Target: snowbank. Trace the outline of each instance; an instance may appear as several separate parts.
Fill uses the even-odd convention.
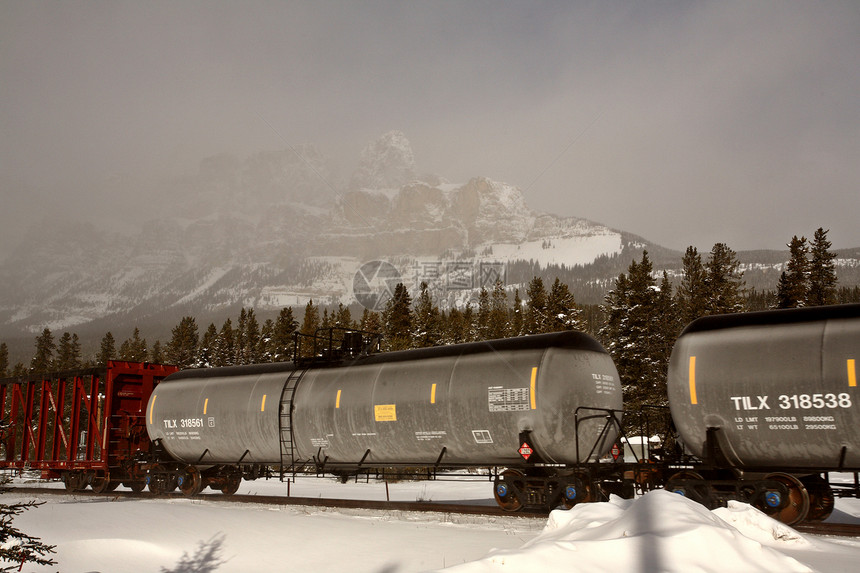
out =
[[[729,508],[712,511],[679,495],[663,491],[655,491],[635,500],[624,500],[614,496],[609,503],[582,504],[569,511],[553,511],[542,533],[518,550],[499,550],[478,561],[445,569],[449,573],[478,573],[503,570],[525,573],[578,572],[715,572],[764,572],[855,571],[860,549],[826,541],[812,541],[746,504],[732,504]]]
[[[519,573],[588,572],[781,572],[818,571],[822,573],[855,572],[860,561],[860,541],[803,535],[742,503],[712,511],[675,494],[657,490],[633,501],[614,498],[609,502],[580,505],[568,511],[555,511],[546,519],[449,515],[389,511],[339,510],[294,506],[283,507],[181,498],[130,499],[51,495],[41,497],[47,503],[16,518],[15,525],[57,547],[57,568],[23,568],[27,571],[146,573],[177,566],[184,555],[191,557],[202,544],[219,550],[223,562],[216,573],[256,571],[334,571],[403,573],[428,570],[461,573],[508,571]],[[414,500],[485,499],[489,504],[487,481],[464,482],[406,482],[391,485],[391,499]],[[334,480],[307,477],[294,484],[293,495],[385,499],[385,486],[378,483],[339,484]],[[860,500],[838,499],[836,512],[842,521],[860,523]],[[283,484],[245,481],[240,492],[247,494],[283,494]],[[3,496],[4,503],[31,498],[11,491]]]

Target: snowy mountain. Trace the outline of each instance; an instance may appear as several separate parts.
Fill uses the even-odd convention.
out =
[[[578,301],[597,303],[621,271],[647,247],[656,268],[679,268],[681,255],[636,237],[581,218],[563,217],[531,211],[519,188],[481,176],[456,184],[435,176],[416,176],[415,161],[408,140],[399,132],[387,133],[364,148],[359,166],[347,184],[334,175],[325,156],[310,145],[262,153],[243,159],[223,154],[203,160],[196,175],[160,188],[153,201],[142,202],[118,229],[77,222],[39,222],[0,267],[0,338],[28,337],[44,328],[86,330],[132,329],[134,325],[174,326],[183,315],[195,315],[201,322],[234,313],[241,305],[263,311],[303,305],[310,299],[322,304],[355,303],[354,280],[362,264],[383,259],[394,266],[405,284],[414,291],[422,281],[427,282],[442,304],[464,304],[498,277],[520,292],[535,273],[568,281]],[[779,264],[768,263],[762,276],[778,275]],[[860,272],[859,257],[852,262]]]
[[[434,176],[417,178],[411,145],[401,132],[389,132],[367,145],[348,186],[337,181],[322,153],[309,146],[256,154],[245,159],[221,155],[202,160],[197,175],[165,187],[149,214],[154,218],[124,235],[84,223],[41,224],[2,265],[0,288],[0,334],[37,332],[46,326],[54,330],[77,327],[96,321],[142,321],[160,315],[174,323],[183,313],[201,316],[241,305],[262,309],[304,304],[311,298],[323,303],[352,302],[352,279],[362,263],[385,258],[399,269],[405,282],[414,287],[416,265],[502,263],[519,260],[571,266],[592,263],[597,257],[618,255],[629,240],[619,232],[585,220],[532,212],[518,188],[480,176],[458,185]]]

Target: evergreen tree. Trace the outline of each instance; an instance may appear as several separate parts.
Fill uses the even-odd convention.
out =
[[[247,326],[247,310],[242,306],[238,319],[236,328],[233,332],[233,346],[235,354],[234,356],[233,363],[239,365],[246,364],[245,359],[245,353],[246,343],[245,339]]]
[[[97,356],[96,361],[98,366],[106,366],[109,360],[113,360],[116,356],[115,340],[111,332],[109,330],[102,339],[99,353]]]
[[[34,373],[41,373],[50,372],[54,367],[54,362],[53,357],[56,346],[53,336],[49,328],[46,327],[41,334],[35,340],[35,354],[30,363],[30,371]]]
[[[806,237],[797,238],[796,234],[788,245],[790,252],[790,258],[780,276],[777,291],[777,308],[793,308],[804,306],[807,296],[808,285],[809,265],[807,257],[808,249]]]
[[[735,252],[723,243],[717,243],[712,248],[709,259],[705,266],[708,298],[707,303],[707,314],[721,314],[742,312],[743,308],[743,286],[742,273],[739,269],[740,265]]]
[[[523,334],[535,334],[547,332],[548,324],[546,303],[547,295],[541,278],[535,275],[528,285],[527,292],[528,302],[527,300],[523,328]]]
[[[273,362],[272,343],[274,328],[274,321],[267,319],[261,328],[258,346],[259,363],[269,363]]]
[[[681,330],[682,325],[678,316],[679,311],[674,302],[672,285],[668,277],[668,273],[664,270],[659,288],[655,294],[654,327],[656,334],[652,339],[653,345],[651,350],[658,376],[654,383],[652,400],[657,400],[660,405],[668,405],[666,381],[668,377],[668,365],[674,344]]]
[[[487,339],[498,339],[507,337],[509,334],[509,313],[506,290],[501,280],[497,280],[494,285],[490,303],[490,308],[487,326]]]
[[[524,318],[524,311],[522,301],[520,297],[519,289],[515,289],[513,306],[510,311],[509,332],[509,336],[519,336],[523,334]]]
[[[662,405],[667,404],[666,385],[666,376],[669,352],[673,343],[677,322],[672,315],[671,285],[665,272],[661,284],[657,289],[652,273],[652,264],[645,250],[641,262],[632,261],[627,274],[622,273],[616,281],[615,288],[606,295],[603,310],[607,317],[605,325],[600,331],[600,336],[613,359],[619,372],[625,403],[625,423],[631,428],[643,421],[640,407],[645,404]]]
[[[214,358],[217,342],[218,334],[217,327],[211,322],[199,343],[197,350],[196,366],[203,368],[213,367],[214,363]]]
[[[231,319],[227,318],[221,328],[215,344],[215,349],[212,357],[214,366],[219,367],[235,365],[235,337]]]
[[[836,288],[837,282],[834,260],[837,255],[830,252],[831,243],[827,238],[828,231],[820,227],[816,231],[810,247],[811,260],[809,266],[809,286],[806,299],[807,306],[814,306],[835,304],[837,300],[837,292]]]
[[[150,358],[152,363],[157,364],[164,364],[166,360],[165,354],[160,340],[156,340],[152,347],[151,354]]]
[[[695,247],[689,246],[686,250],[682,261],[683,269],[683,276],[677,290],[675,299],[679,313],[681,325],[685,325],[706,314],[708,297],[707,288],[707,275],[700,255]]]
[[[379,314],[365,308],[362,314],[359,325],[359,329],[366,332],[381,334],[383,329],[381,319]]]
[[[281,310],[273,328],[270,349],[271,359],[276,362],[288,361],[292,358],[293,338],[293,334],[298,326],[298,322],[293,315],[292,307],[286,307]]]
[[[582,318],[582,310],[576,305],[574,297],[567,284],[563,283],[556,277],[547,298],[547,322],[546,331],[549,332],[571,330],[583,330]]]
[[[314,305],[312,298],[306,305],[300,333],[307,337],[311,337],[315,336],[317,330],[320,326],[320,319],[318,307]],[[301,343],[301,356],[305,357],[309,357],[313,356],[314,350],[314,341],[310,338],[305,338]]]
[[[413,334],[414,346],[419,348],[435,346],[439,344],[442,336],[440,320],[440,313],[438,308],[433,301],[426,282],[420,283],[420,292],[418,297],[415,302],[414,317],[414,330]]]
[[[242,358],[243,358],[242,364],[256,364],[262,362],[261,343],[261,337],[260,328],[255,313],[253,309],[249,309],[246,315],[245,328],[245,334],[243,338]]]
[[[132,337],[126,340],[121,344],[119,354],[119,359],[134,362],[144,362],[147,360],[148,352],[146,340],[141,338],[139,328],[135,327]]]
[[[64,332],[63,336],[60,338],[58,346],[58,355],[56,365],[56,370],[68,370],[80,368],[82,364],[81,355],[81,346],[77,334],[72,335],[68,332]]]
[[[188,368],[195,364],[199,339],[198,330],[195,319],[191,316],[187,316],[182,318],[179,324],[172,329],[172,337],[166,348],[166,355],[168,362],[181,368]]]
[[[8,347],[5,342],[0,344],[0,378],[6,378],[9,374],[9,360]]]
[[[487,340],[490,338],[489,333],[490,301],[489,291],[482,287],[479,294],[477,310],[475,317],[474,329],[476,334],[476,339],[479,341]]]
[[[29,501],[20,503],[0,504],[0,558],[0,562],[13,564],[0,567],[1,572],[21,571],[26,563],[41,566],[52,566],[57,564],[48,555],[55,553],[56,546],[44,544],[40,538],[32,536],[22,531],[13,525],[14,518],[21,515],[24,511],[41,506],[44,502]],[[0,480],[0,494],[10,491],[6,486],[11,478],[4,476]]]
[[[382,316],[383,330],[383,343],[387,351],[409,349],[412,345],[411,337],[413,324],[412,301],[408,291],[402,283],[397,283],[393,297],[387,302]]]
[[[466,306],[462,314],[462,323],[463,325],[462,338],[461,342],[472,342],[478,340],[477,333],[475,326],[476,322],[474,308],[469,301]]]
[[[335,327],[347,329],[351,330],[356,328],[355,322],[353,321],[349,307],[339,303],[338,308],[334,317],[333,326]]]
[[[462,341],[463,333],[463,327],[462,312],[454,306],[448,312],[440,311],[440,322],[441,330],[440,345],[446,345],[455,344]]]
[[[846,287],[839,287],[837,298],[839,304],[857,303],[860,302],[860,287],[856,286],[852,288]]]

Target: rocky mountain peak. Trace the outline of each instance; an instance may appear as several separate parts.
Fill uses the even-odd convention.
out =
[[[367,188],[374,189],[383,189],[398,188],[415,178],[415,161],[411,146],[403,133],[395,130],[386,133],[367,145],[362,152],[359,166],[353,175],[350,188],[357,189]]]

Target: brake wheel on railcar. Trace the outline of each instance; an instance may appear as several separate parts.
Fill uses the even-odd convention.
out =
[[[524,474],[517,470],[509,469],[502,472],[502,474],[496,479],[494,487],[494,496],[496,501],[501,508],[506,511],[514,512],[519,510],[524,506],[517,495],[516,490],[521,490],[524,486]]]
[[[784,499],[782,492],[769,491],[765,494],[764,499],[759,508],[772,517],[788,525],[792,525],[804,520],[808,515],[810,508],[810,497],[802,482],[790,474],[782,473],[774,473],[766,475],[765,479],[779,482],[785,486],[787,495]]]

